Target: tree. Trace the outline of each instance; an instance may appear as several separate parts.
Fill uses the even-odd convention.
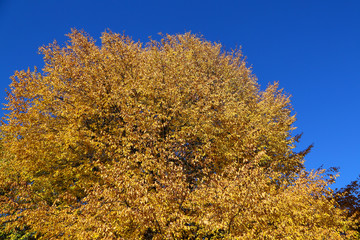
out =
[[[40,239],[197,239],[238,238],[242,239],[267,238],[340,238],[340,232],[346,232],[350,236],[351,219],[345,218],[345,212],[338,208],[319,173],[307,173],[303,171],[303,159],[310,148],[298,153],[293,151],[300,136],[291,136],[295,119],[289,99],[275,83],[262,92],[239,51],[228,53],[223,51],[220,44],[214,44],[189,33],[181,35],[167,35],[159,42],[151,40],[145,47],[127,37],[109,32],[103,33],[101,46],[97,46],[92,38],[85,33],[74,30],[69,35],[69,41],[63,48],[56,43],[41,48],[45,63],[43,71],[17,71],[13,77],[6,107],[8,112],[1,126],[3,151],[1,165],[1,220],[7,230],[26,229]]]
[[[360,186],[359,182],[360,178],[359,176],[358,178],[347,185],[344,188],[336,189],[335,194],[335,198],[337,202],[341,208],[347,210],[348,214],[349,217],[353,217],[357,220],[356,222],[357,224],[355,228],[359,233],[360,231],[359,227],[360,213]]]

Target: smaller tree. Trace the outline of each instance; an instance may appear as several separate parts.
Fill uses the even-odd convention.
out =
[[[348,212],[348,217],[352,217],[356,219],[357,225],[357,230],[360,234],[359,224],[360,218],[360,176],[358,176],[358,178],[349,184],[342,188],[338,189],[336,189],[335,193],[335,197],[337,202],[341,208],[347,210]]]

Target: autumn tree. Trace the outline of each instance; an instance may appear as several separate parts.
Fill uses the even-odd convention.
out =
[[[190,33],[164,36],[161,41],[151,41],[145,45],[109,31],[102,34],[100,47],[86,34],[73,29],[65,46],[54,43],[40,49],[44,57],[45,67],[41,70],[16,72],[12,79],[6,105],[7,113],[1,126],[3,152],[1,153],[0,178],[1,222],[7,231],[22,229],[39,239],[279,239],[339,239],[352,236],[352,220],[345,217],[345,212],[337,207],[325,179],[317,172],[306,173],[303,169],[303,159],[310,148],[298,153],[293,151],[300,136],[292,136],[293,125],[295,120],[289,98],[275,83],[262,92],[239,51],[225,52],[220,44],[212,43]]]

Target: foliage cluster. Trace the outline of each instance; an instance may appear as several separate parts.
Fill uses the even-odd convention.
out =
[[[304,157],[310,148],[298,153],[293,151],[300,136],[292,136],[294,118],[289,98],[275,83],[262,92],[239,51],[224,52],[220,44],[212,43],[190,33],[164,36],[161,41],[152,41],[144,45],[125,36],[109,32],[103,33],[100,46],[87,34],[74,29],[69,35],[69,42],[62,48],[56,42],[40,49],[44,55],[45,67],[41,70],[15,72],[13,77],[6,107],[8,113],[1,124],[0,201],[0,221],[7,236],[23,231],[34,239],[338,239],[354,237],[353,222],[337,205],[321,172],[305,172],[303,168]]]

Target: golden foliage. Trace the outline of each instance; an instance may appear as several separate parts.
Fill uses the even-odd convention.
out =
[[[262,92],[240,52],[225,53],[219,44],[212,43],[189,33],[181,35],[166,35],[160,42],[152,41],[144,46],[124,36],[108,32],[102,34],[100,47],[85,33],[73,30],[65,47],[60,47],[57,43],[41,48],[45,63],[43,70],[16,72],[12,79],[11,90],[8,95],[7,114],[1,127],[3,148],[0,175],[1,181],[0,212],[5,214],[0,219],[8,230],[26,227],[40,239],[289,239],[340,239],[353,233],[346,229],[353,224],[335,204],[325,182],[317,173],[307,173],[302,170],[304,156],[309,149],[299,153],[293,151],[298,137],[290,135],[295,121],[289,99],[275,83]]]

